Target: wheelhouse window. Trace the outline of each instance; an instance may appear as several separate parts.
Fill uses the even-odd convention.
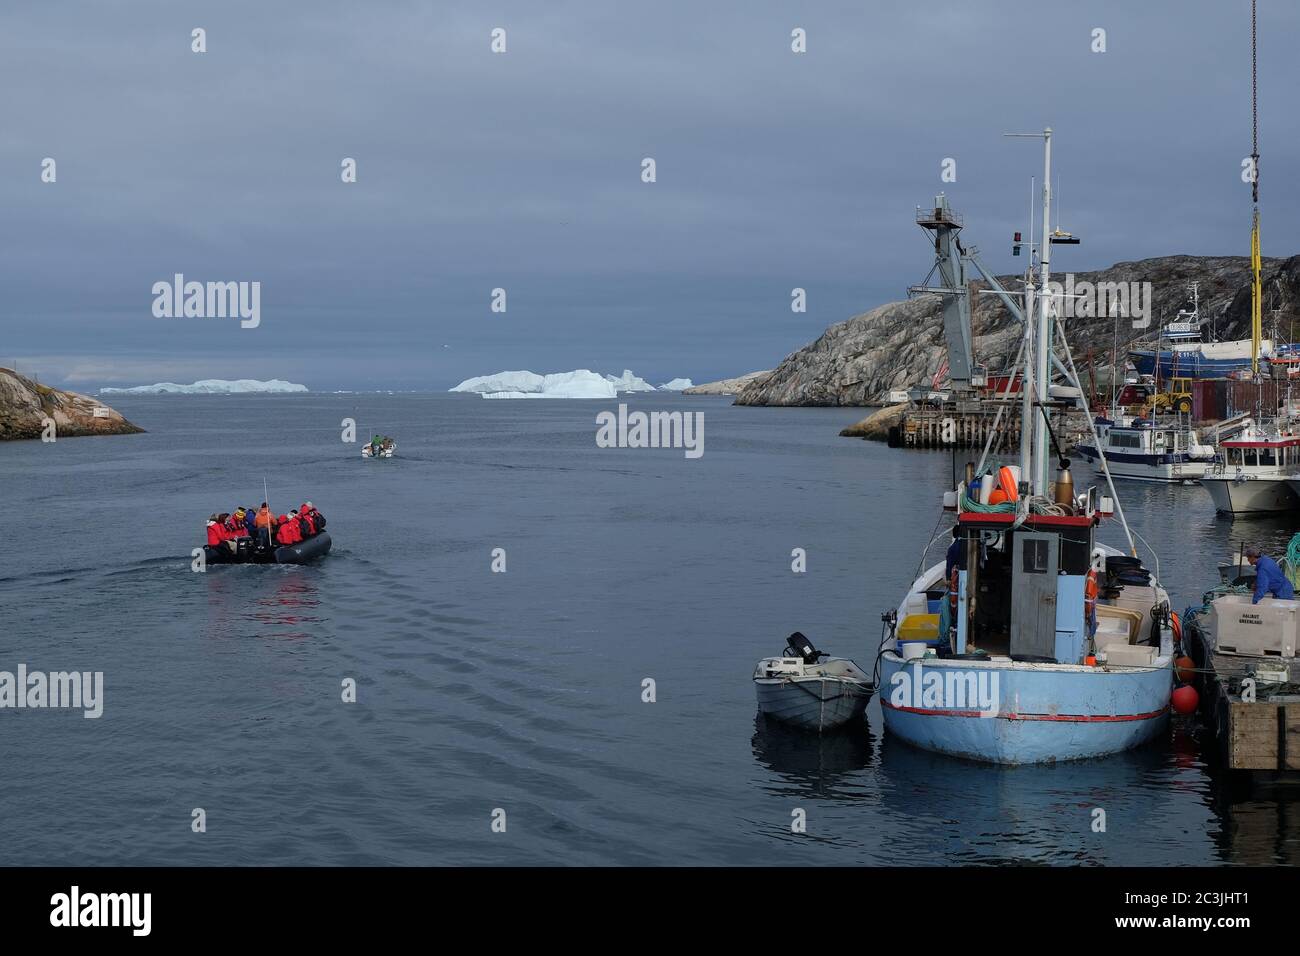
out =
[[[1049,565],[1049,541],[1040,539],[1023,540],[1023,570],[1028,573],[1043,574],[1047,572]]]

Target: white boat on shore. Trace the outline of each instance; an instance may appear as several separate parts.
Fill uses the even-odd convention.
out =
[[[793,633],[782,656],[759,660],[753,675],[759,710],[766,716],[800,727],[821,732],[837,728],[856,718],[861,719],[874,689],[869,676],[850,659],[830,657],[816,650],[800,632]]]

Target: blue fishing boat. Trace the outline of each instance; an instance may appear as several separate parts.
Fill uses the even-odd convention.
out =
[[[1251,339],[1224,341],[1200,341],[1205,328],[1199,313],[1199,293],[1197,283],[1190,285],[1191,308],[1180,310],[1176,319],[1164,326],[1155,342],[1148,348],[1134,347],[1127,353],[1138,374],[1153,376],[1160,382],[1176,377],[1199,379],[1231,378],[1251,373],[1252,367],[1253,347]],[[1300,355],[1300,350],[1292,344],[1263,339],[1260,344],[1259,360],[1263,366],[1276,362],[1291,371]]]
[[[957,492],[958,514],[948,559],[921,571],[897,608],[883,615],[887,628],[878,657],[878,691],[887,732],[914,746],[972,760],[1002,764],[1023,764],[1100,757],[1139,745],[1166,731],[1173,683],[1174,638],[1167,593],[1140,560],[1112,483],[1102,444],[1092,432],[1109,495],[1093,487],[1076,496],[1069,465],[1055,441],[1049,416],[1081,402],[1078,374],[1058,320],[1059,309],[1048,289],[1051,243],[1041,246],[1037,279],[1029,272],[1023,314],[1025,333],[1021,350],[1026,385],[1021,405],[1021,463],[990,469],[971,463]],[[1097,531],[1113,512],[1128,543],[1126,552],[1098,542]],[[1051,128],[1044,130],[1045,184],[1050,183]],[[1050,189],[1043,188],[1043,236],[1050,218]],[[1064,386],[1052,384],[1052,368],[1068,370]],[[1051,445],[1060,468],[1053,482]]]

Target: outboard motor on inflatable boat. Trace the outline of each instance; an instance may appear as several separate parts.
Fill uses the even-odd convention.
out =
[[[819,658],[825,655],[817,650],[801,632],[794,632],[787,640],[788,649],[801,658],[805,664],[816,664]]]

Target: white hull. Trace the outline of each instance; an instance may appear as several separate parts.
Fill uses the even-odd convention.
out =
[[[1271,513],[1291,511],[1300,506],[1300,498],[1285,478],[1248,477],[1241,479],[1221,475],[1203,477],[1201,483],[1209,492],[1218,512],[1229,514]]]
[[[836,728],[863,714],[871,696],[870,689],[858,682],[833,678],[804,677],[791,679],[761,679],[755,681],[759,710],[767,716],[791,724],[819,732]]]
[[[820,732],[841,726],[856,718],[860,720],[873,691],[869,677],[849,659],[830,658],[811,665],[798,658],[764,658],[755,668],[754,681],[759,709],[766,716],[800,727]]]
[[[1174,464],[1150,464],[1127,462],[1117,462],[1108,456],[1107,462],[1111,476],[1116,478],[1178,484],[1192,484],[1199,483],[1212,465],[1212,462],[1186,462]],[[1083,451],[1085,457],[1091,464],[1097,461],[1096,454]]]

